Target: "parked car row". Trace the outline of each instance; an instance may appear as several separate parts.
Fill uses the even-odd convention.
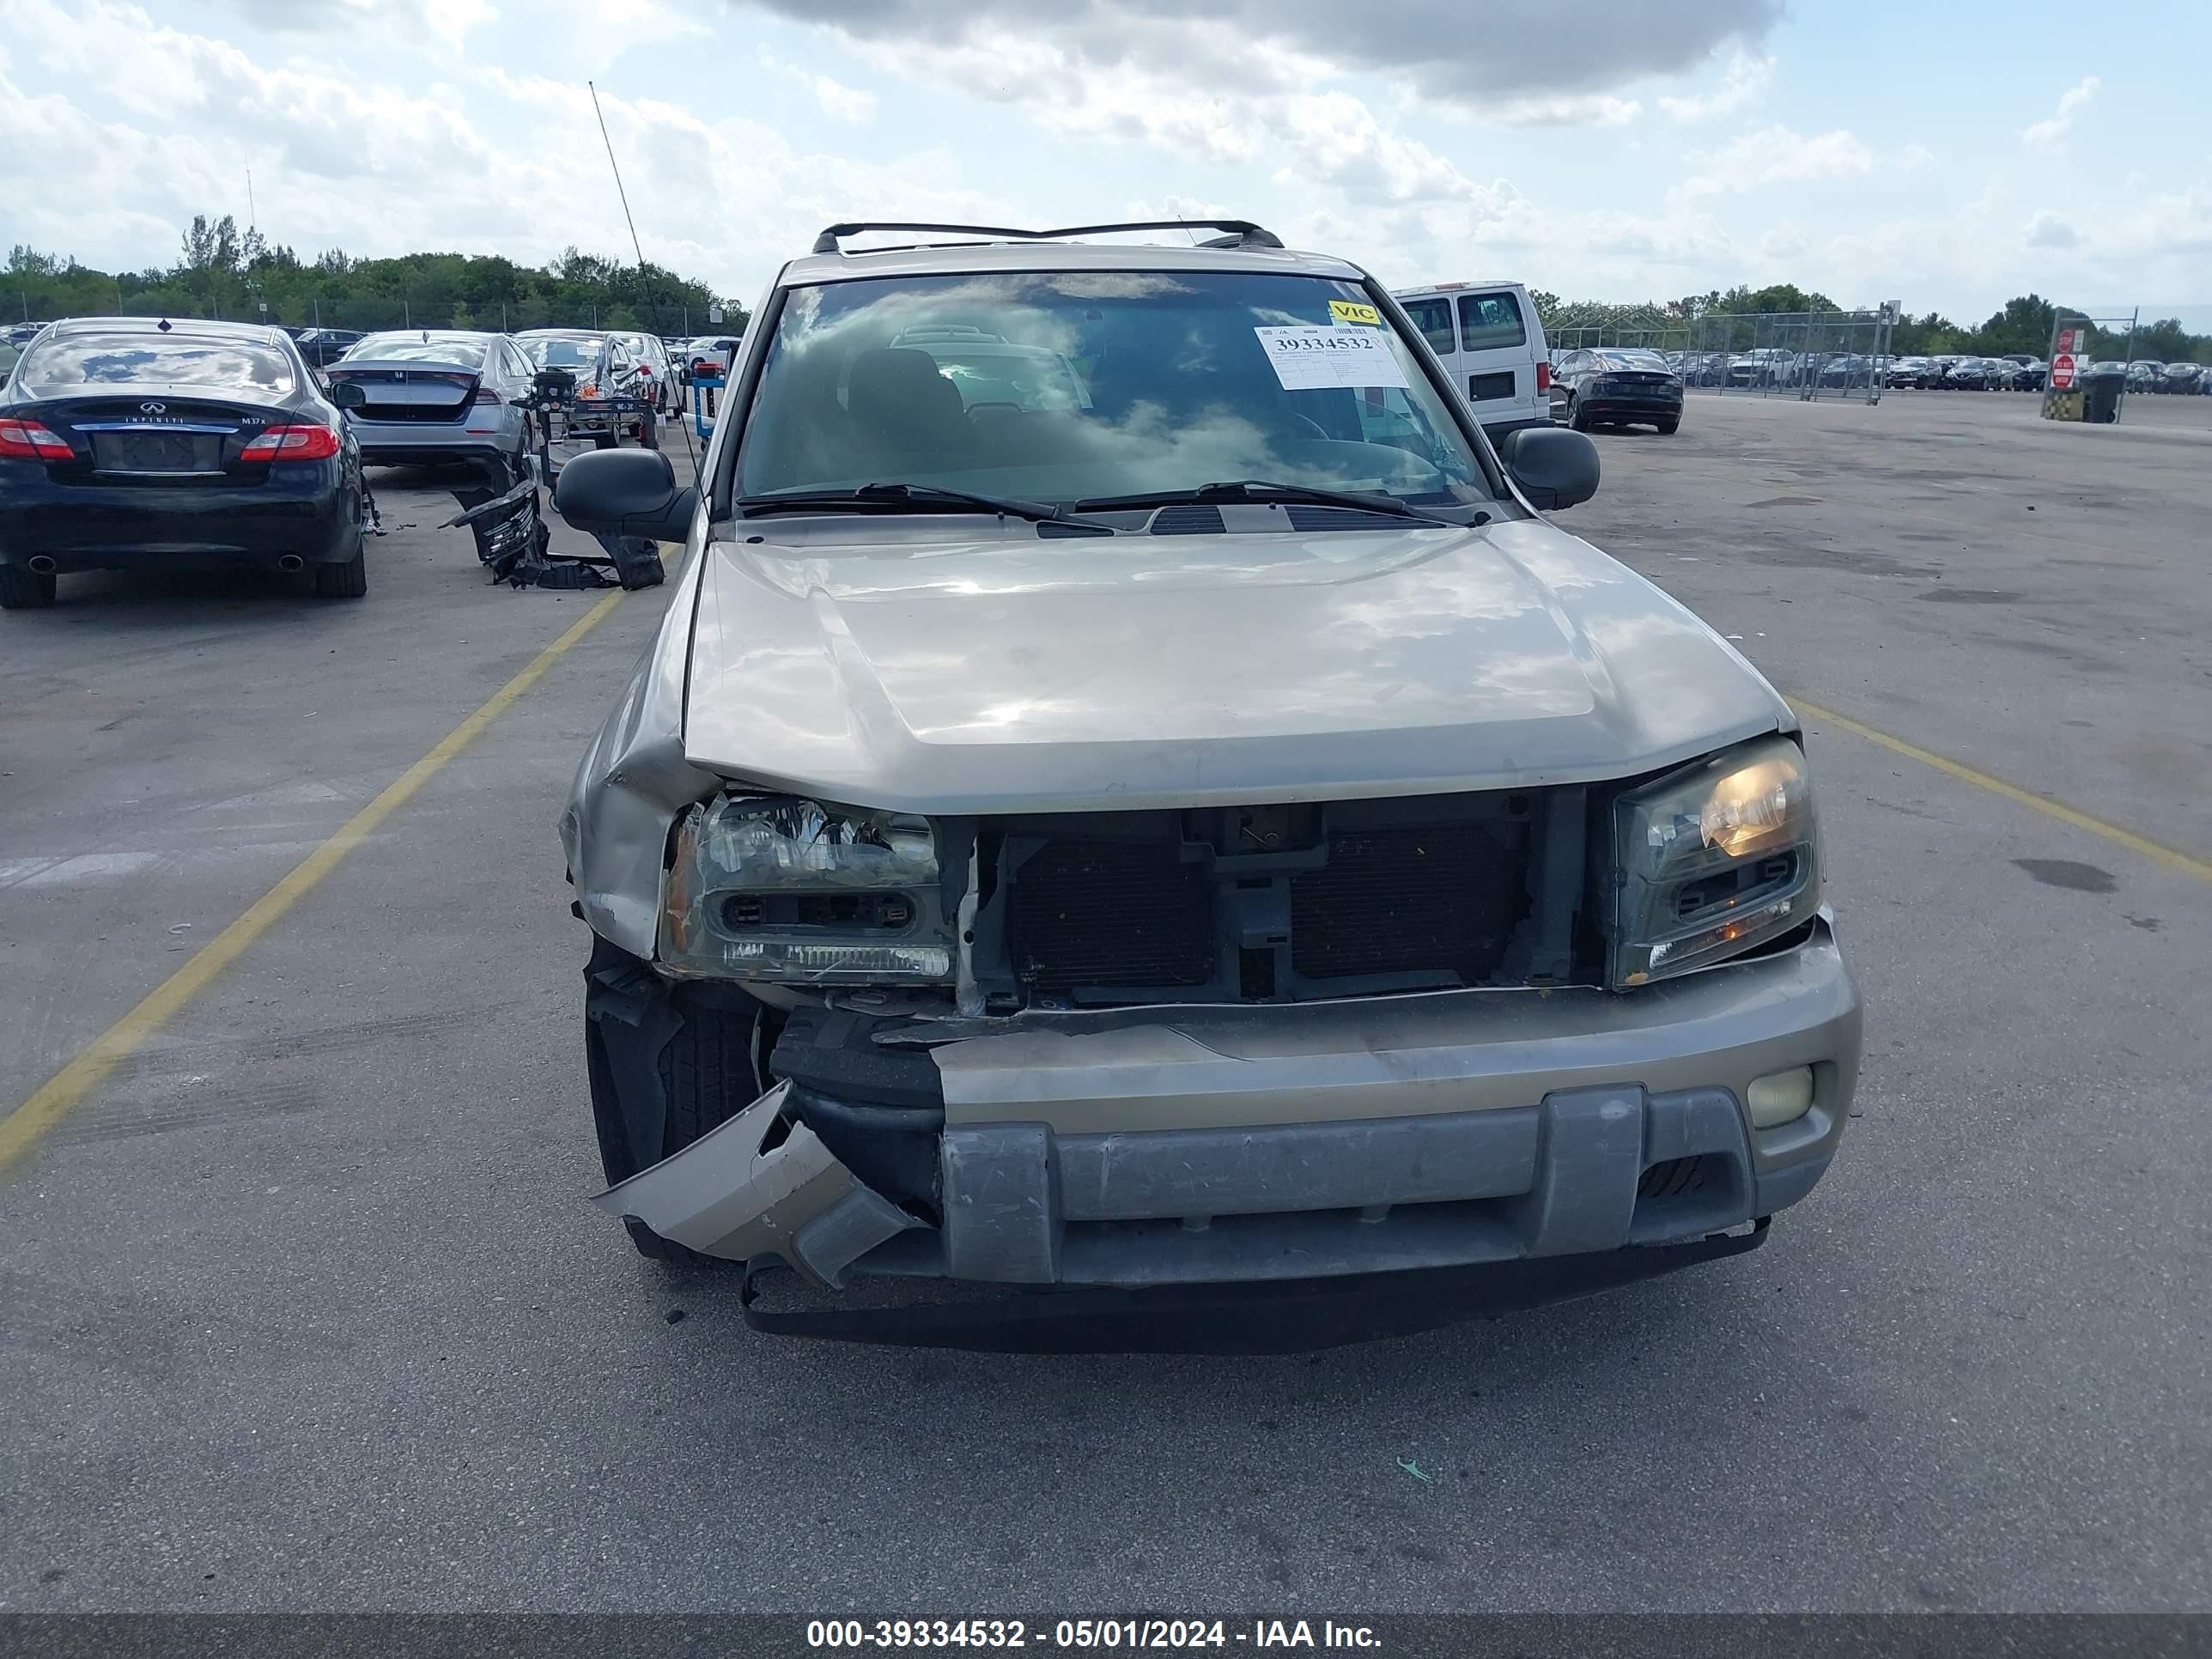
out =
[[[681,413],[684,400],[676,367],[659,337],[626,331],[535,330],[512,336],[483,331],[411,329],[372,332],[129,317],[82,319],[36,326],[26,344],[0,347],[0,607],[13,609],[51,605],[60,574],[149,562],[312,571],[318,592],[344,598],[365,592],[363,465],[465,466],[501,491],[525,477],[532,438],[528,409],[549,368],[571,377],[566,434],[612,448],[625,431],[654,442],[653,423],[635,412],[641,403],[659,415]],[[616,399],[637,400],[593,420],[592,405]]]
[[[2212,367],[2185,362],[2161,364],[2149,360],[2136,360],[2122,365],[2127,376],[2127,390],[2170,395],[2212,395]]]

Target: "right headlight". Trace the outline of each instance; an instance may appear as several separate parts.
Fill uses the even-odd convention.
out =
[[[1678,771],[1620,798],[1615,810],[1617,896],[1609,977],[1616,988],[1638,985],[1737,956],[1802,925],[1820,903],[1814,805],[1804,755],[1794,742],[1778,737],[1755,741]]]
[[[690,808],[677,825],[665,885],[658,953],[664,968],[678,975],[828,985],[933,985],[954,980],[955,951],[932,823],[923,818],[830,805],[791,797],[727,796]]]

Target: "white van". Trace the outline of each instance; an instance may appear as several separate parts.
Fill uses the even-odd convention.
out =
[[[1419,327],[1492,441],[1520,428],[1551,424],[1549,356],[1540,320],[1523,284],[1510,282],[1453,282],[1393,291],[1415,325]]]

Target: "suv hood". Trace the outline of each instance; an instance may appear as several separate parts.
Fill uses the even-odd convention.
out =
[[[1021,523],[967,542],[887,539],[884,525],[840,520],[755,523],[763,542],[709,544],[702,558],[686,702],[684,756],[694,766],[750,784],[851,804],[934,814],[1114,809],[1357,798],[1524,787],[1634,775],[1795,722],[1787,706],[1747,661],[1687,610],[1610,558],[1540,520],[1461,528],[1043,538]]]

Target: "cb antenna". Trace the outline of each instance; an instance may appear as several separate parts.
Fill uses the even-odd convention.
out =
[[[640,283],[641,291],[645,282],[645,262],[640,240],[602,112],[597,95],[595,83],[588,79],[586,82],[608,156],[640,268]],[[697,459],[692,450],[690,424],[686,412],[679,410],[678,422],[684,438],[687,458],[691,462],[696,483],[697,477]],[[657,408],[652,419],[658,420]]]
[[[632,235],[634,246],[642,271],[644,262],[641,247],[613,150],[596,93],[595,84],[587,79],[587,88],[593,104],[595,115],[600,128],[627,223]]]

